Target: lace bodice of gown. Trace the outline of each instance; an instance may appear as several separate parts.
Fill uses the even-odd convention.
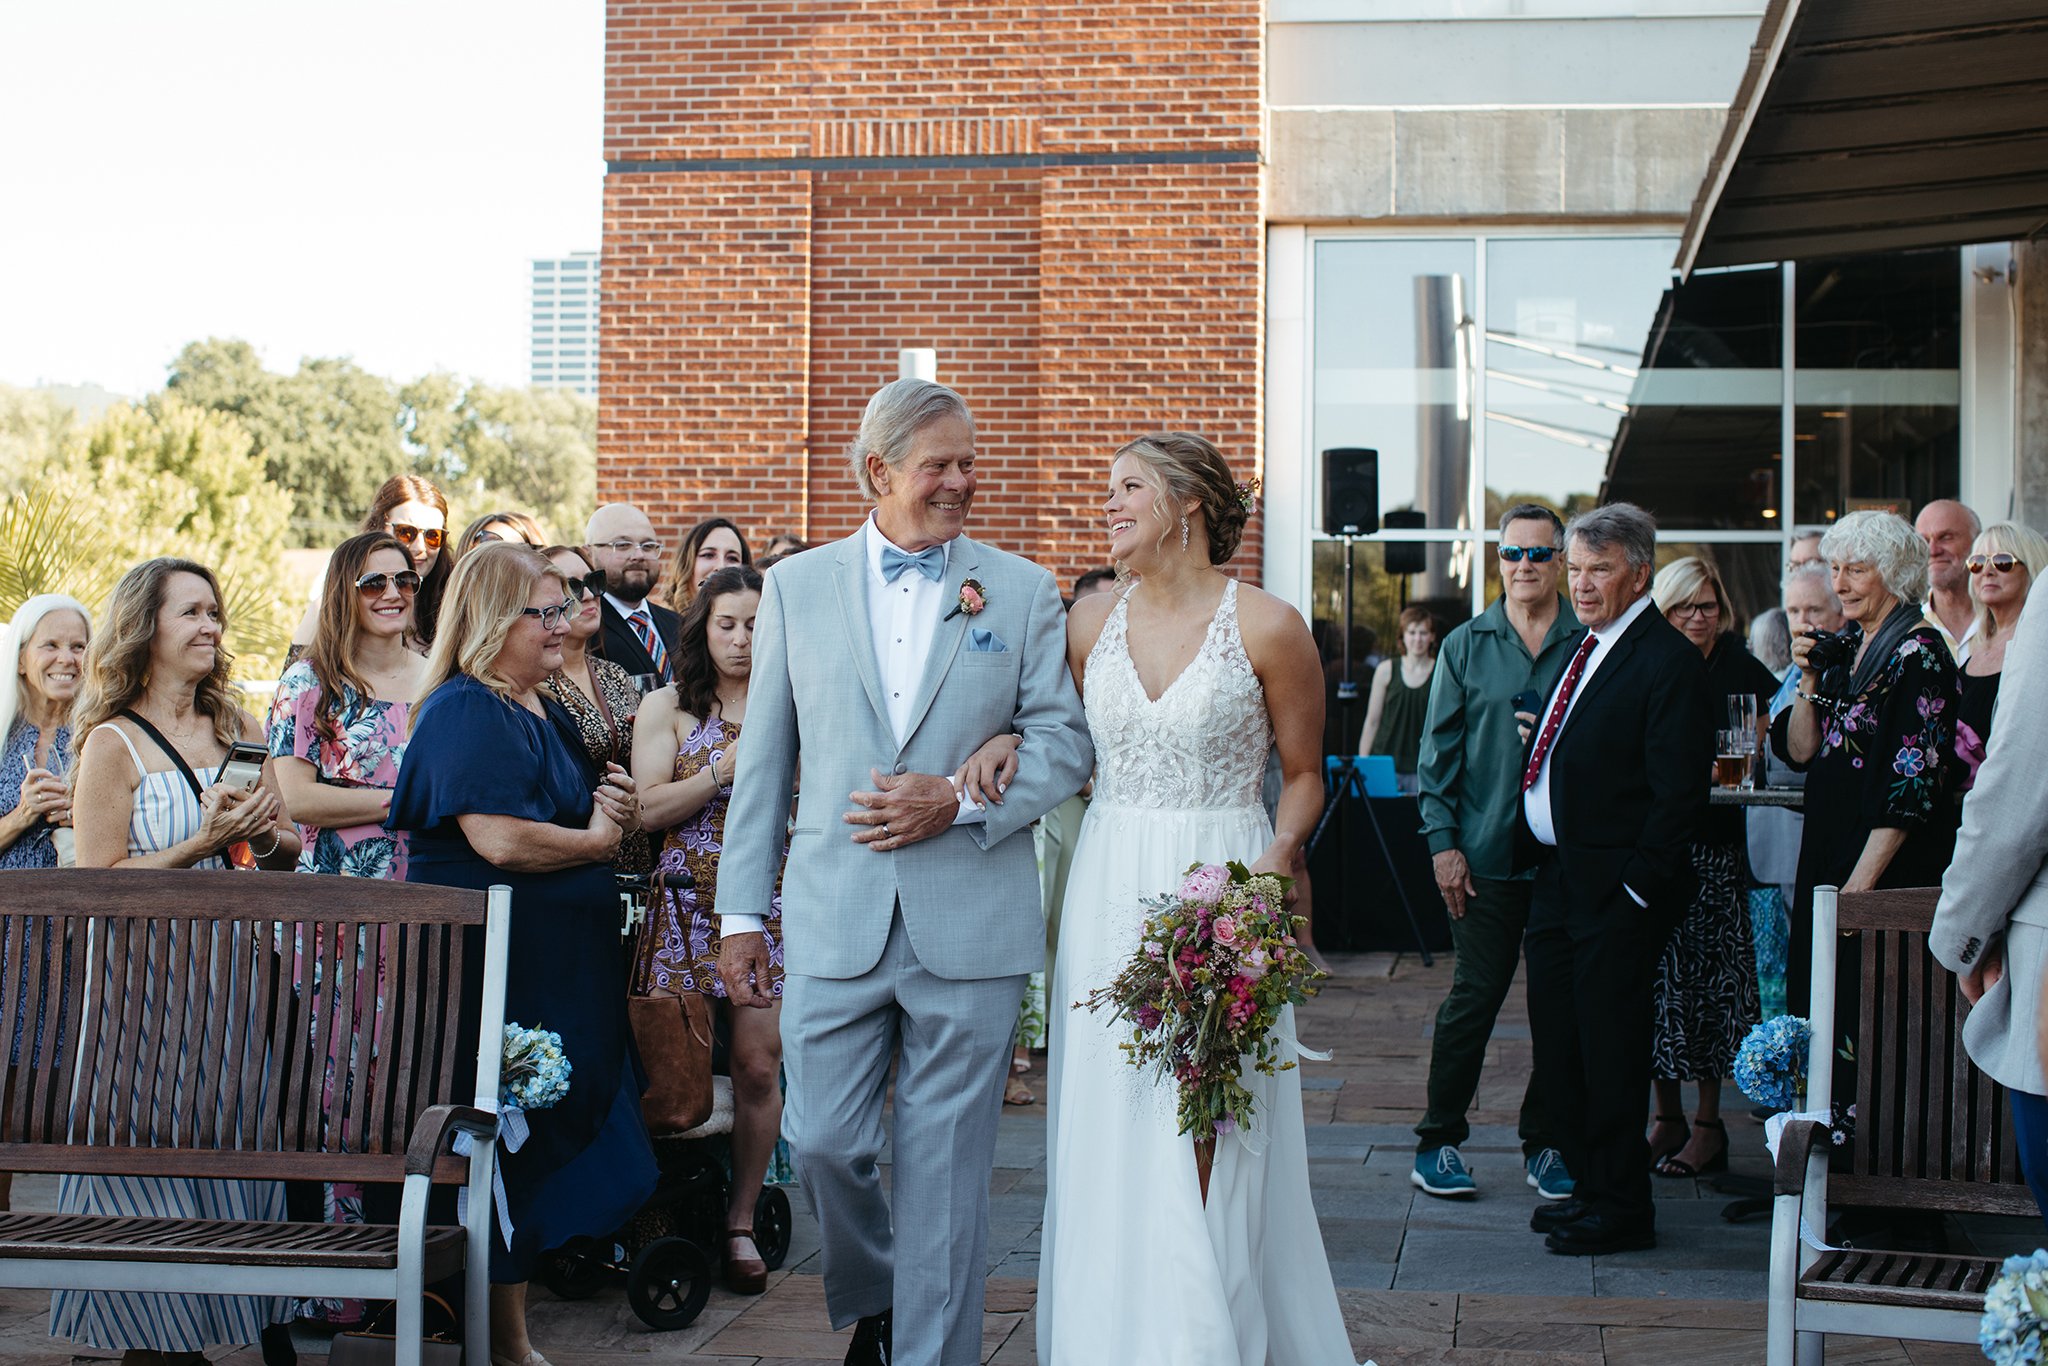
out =
[[[1147,697],[1126,643],[1128,594],[1113,608],[1084,666],[1084,702],[1098,763],[1095,800],[1130,806],[1187,809],[1233,808],[1262,805],[1264,779],[1273,738],[1264,692],[1243,646],[1236,610],[1238,584],[1231,579],[1195,657],[1156,700]]]

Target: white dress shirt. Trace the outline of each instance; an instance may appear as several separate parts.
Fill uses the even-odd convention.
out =
[[[1651,596],[1646,592],[1617,618],[1592,632],[1596,643],[1589,654],[1560,724],[1560,732],[1606,658],[1611,655],[1613,645],[1652,604]],[[1525,819],[1533,836],[1542,844],[1554,847],[1557,843],[1550,787],[1551,758],[1556,754],[1554,739],[1552,748],[1545,756],[1534,783],[1523,795]],[[1564,685],[1562,676],[1536,719],[1539,729],[1544,725]],[[1624,884],[1624,889],[1638,905],[1647,905],[1643,898]]]

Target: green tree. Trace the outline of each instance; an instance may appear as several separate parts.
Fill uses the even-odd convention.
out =
[[[458,521],[499,507],[529,511],[558,539],[576,542],[595,505],[596,408],[589,400],[564,389],[498,388],[436,372],[405,386],[400,392],[406,436],[417,471],[438,483],[461,511]]]

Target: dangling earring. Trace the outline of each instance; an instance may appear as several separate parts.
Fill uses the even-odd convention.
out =
[[[1182,514],[1180,521],[1180,543],[1182,551],[1186,551],[1188,547],[1190,531],[1189,523],[1186,515]]]

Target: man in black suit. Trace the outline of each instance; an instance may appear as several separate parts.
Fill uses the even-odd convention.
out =
[[[593,567],[606,573],[606,589],[600,601],[602,618],[601,653],[633,675],[656,674],[664,683],[674,681],[671,659],[679,637],[680,615],[651,599],[660,577],[663,548],[645,514],[633,505],[620,503],[601,506],[587,523],[585,549]]]
[[[1537,870],[1524,948],[1535,1070],[1549,1079],[1550,1122],[1577,1185],[1572,1200],[1538,1209],[1531,1222],[1553,1252],[1585,1256],[1654,1246],[1654,1218],[1643,1112],[1651,1062],[1653,981],[1658,960],[1693,891],[1690,846],[1705,813],[1715,752],[1713,708],[1701,654],[1655,609],[1648,592],[1655,559],[1655,522],[1647,512],[1622,502],[1583,513],[1566,528],[1571,605],[1587,631],[1535,722],[1522,784],[1520,852]]]

